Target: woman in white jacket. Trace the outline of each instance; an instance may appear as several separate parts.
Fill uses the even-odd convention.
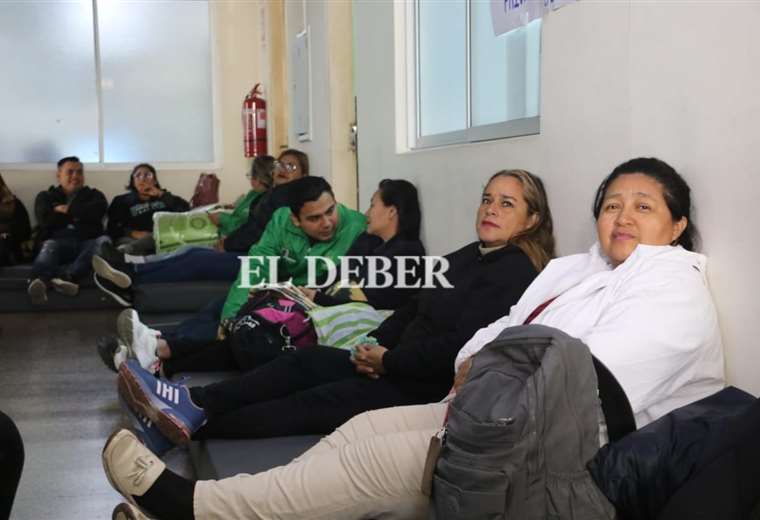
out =
[[[617,167],[600,186],[594,204],[598,241],[588,253],[553,260],[505,317],[481,330],[463,347],[457,359],[458,382],[465,378],[470,357],[507,327],[528,321],[555,327],[583,340],[620,381],[630,400],[639,427],[680,406],[709,395],[723,387],[723,356],[717,318],[705,277],[705,256],[692,252],[695,230],[690,218],[690,195],[688,185],[669,165],[656,159],[634,159]],[[131,502],[116,507],[115,518],[145,518],[135,504],[163,518],[425,518],[429,501],[420,488],[429,439],[443,424],[446,403],[375,410],[355,417],[290,464],[255,475],[242,475],[218,481],[188,481],[166,470],[162,462],[139,443],[132,433],[122,430],[109,439],[102,455],[111,484]]]

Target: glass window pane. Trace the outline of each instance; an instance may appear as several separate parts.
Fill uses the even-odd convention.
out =
[[[104,148],[106,162],[166,161],[171,162],[213,162],[213,138],[211,64],[208,3],[204,1],[165,1],[159,2],[100,0],[98,9],[103,95]]]
[[[0,112],[3,123],[0,127],[0,162],[54,162],[66,155],[77,155],[85,162],[98,162],[97,109],[95,89],[94,48],[92,5],[90,1],[1,1],[0,6],[0,66],[4,79],[0,88]]]
[[[494,35],[491,19],[490,2],[482,1],[472,1],[471,8],[472,23],[471,38],[471,63],[472,125],[476,126],[538,116],[539,112],[540,48],[541,20],[536,20],[525,26],[498,36]]]
[[[466,86],[466,13],[467,5],[465,0],[419,0],[419,8],[418,43],[419,47],[419,78],[420,132],[423,136],[464,129],[467,125]]]

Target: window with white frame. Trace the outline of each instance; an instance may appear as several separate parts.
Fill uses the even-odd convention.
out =
[[[161,163],[214,163],[212,68],[209,6],[206,0],[180,1],[71,0],[25,1],[4,0],[0,5],[0,65],[4,78],[0,85],[0,164],[50,163],[69,155],[77,155],[86,163],[120,164],[146,161]]]
[[[536,20],[525,26],[501,35],[495,36],[491,19],[491,0],[415,0],[410,7],[413,24],[414,77],[412,86],[414,91],[413,138],[410,146],[417,148],[463,143],[539,133],[540,56],[541,20]]]

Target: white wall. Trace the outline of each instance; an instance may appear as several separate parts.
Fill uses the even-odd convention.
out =
[[[261,81],[259,24],[260,14],[259,1],[251,2],[212,2],[213,32],[216,47],[215,66],[219,136],[221,140],[221,156],[216,158],[220,168],[214,169],[221,181],[220,200],[230,202],[251,188],[245,176],[251,161],[243,156],[242,129],[240,114],[243,98],[257,81]],[[26,206],[29,212],[33,214],[33,201],[38,192],[55,183],[55,165],[48,170],[1,171],[5,181]],[[125,191],[131,169],[122,171],[102,171],[85,166],[86,183],[104,192],[108,199]],[[187,199],[191,198],[200,169],[178,170],[159,169],[159,179],[163,187]]]
[[[328,77],[327,8],[325,2],[312,2],[301,0],[285,1],[286,31],[288,52],[290,53],[295,41],[295,36],[309,27],[309,47],[312,79],[311,84],[311,141],[299,142],[295,133],[295,128],[292,123],[289,132],[290,140],[290,147],[301,150],[309,155],[311,174],[322,176],[331,182],[330,153],[330,106],[329,102],[330,96]],[[288,82],[294,81],[295,74],[288,72]],[[291,55],[287,57],[290,66],[289,70],[293,70]],[[291,110],[295,109],[295,103],[291,97],[290,105]],[[295,115],[291,114],[290,122],[296,121]],[[292,84],[289,89],[289,96],[293,95]]]
[[[354,3],[359,130],[360,205],[365,207],[380,178],[405,177],[416,183],[422,195],[425,240],[431,253],[446,253],[474,239],[474,214],[480,191],[489,174],[504,168],[524,168],[540,175],[547,183],[560,255],[587,250],[594,237],[590,206],[597,184],[615,165],[635,156],[657,156],[667,161],[683,174],[693,188],[697,223],[702,233],[712,288],[719,311],[727,354],[727,371],[730,382],[760,395],[760,342],[752,321],[760,309],[755,299],[760,291],[760,271],[753,265],[760,254],[755,203],[760,197],[760,135],[755,124],[760,120],[760,34],[760,3],[735,1],[701,2],[581,1],[550,14],[545,20],[542,41],[541,135],[433,150],[397,153],[396,125],[403,129],[406,123],[395,119],[395,108],[401,97],[394,89],[394,77],[405,65],[394,61],[394,3],[360,0]]]
[[[311,61],[311,140],[304,142],[298,142],[294,125],[290,125],[289,138],[291,147],[303,150],[309,155],[312,174],[325,177],[331,184],[338,200],[349,207],[356,208],[357,199],[356,158],[349,141],[349,129],[354,120],[354,109],[351,16],[351,3],[346,0],[336,1],[294,0],[285,2],[287,48],[292,49],[297,34],[309,27],[309,49]],[[296,109],[296,103],[292,98],[294,89],[292,83],[296,78],[291,57],[288,55],[289,71],[289,90],[291,111]],[[296,121],[295,113],[291,113],[290,121]]]

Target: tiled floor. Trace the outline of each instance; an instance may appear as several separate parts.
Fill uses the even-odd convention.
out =
[[[109,485],[101,468],[100,453],[106,438],[122,421],[115,390],[115,374],[105,368],[95,351],[95,341],[98,336],[114,331],[115,311],[35,314],[0,314],[0,409],[15,420],[25,443],[26,461],[11,518],[15,520],[87,520],[110,519],[112,510],[121,498]],[[184,473],[188,473],[186,453],[179,450],[173,450],[169,464]]]

